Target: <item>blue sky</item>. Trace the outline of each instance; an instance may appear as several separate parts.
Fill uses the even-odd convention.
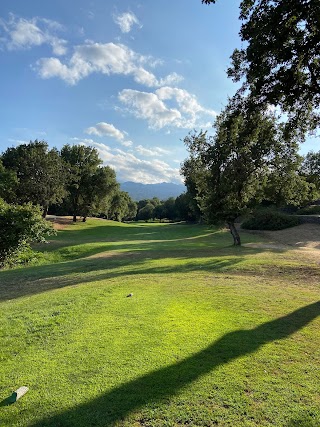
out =
[[[143,183],[168,182],[181,182],[179,171],[180,164],[187,155],[182,139],[193,129],[211,129],[214,119],[237,88],[225,74],[233,48],[240,46],[238,12],[238,2],[233,0],[221,0],[215,5],[202,5],[200,0],[143,0],[139,1],[71,0],[44,1],[40,0],[1,0],[0,7],[1,105],[0,150],[36,139],[43,139],[59,149],[65,144],[80,143],[96,147],[105,164],[115,168],[119,182],[130,180]],[[320,150],[319,139],[306,142],[302,151]]]

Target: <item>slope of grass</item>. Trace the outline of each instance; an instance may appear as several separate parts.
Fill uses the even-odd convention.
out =
[[[0,426],[84,426],[253,426],[294,426],[315,427],[320,425],[320,379],[319,264],[309,260],[295,251],[231,246],[231,238],[227,232],[208,227],[177,224],[120,224],[99,220],[90,220],[85,224],[71,225],[54,237],[49,244],[39,248],[43,251],[42,264],[0,272]],[[12,390],[26,384],[30,391],[15,404],[9,405],[6,399]],[[242,235],[245,242],[259,241],[257,236]]]

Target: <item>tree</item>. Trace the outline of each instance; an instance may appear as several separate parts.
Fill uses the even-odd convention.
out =
[[[234,239],[234,245],[240,245],[241,241],[235,225],[236,218],[241,215],[261,201],[264,195],[264,188],[268,174],[277,154],[284,146],[293,144],[282,138],[283,132],[282,127],[277,125],[274,116],[263,112],[247,110],[240,111],[234,108],[231,101],[217,119],[216,124],[216,136],[209,136],[203,132],[191,134],[184,139],[190,153],[190,158],[186,160],[182,168],[182,173],[186,173],[186,186],[190,185],[190,181],[196,190],[196,198],[203,213],[208,222],[214,223],[220,221],[226,222]]]
[[[50,223],[44,220],[41,215],[41,211],[38,206],[34,206],[30,203],[22,206],[9,204],[0,199],[0,227],[1,231],[0,236],[0,267],[14,262],[22,251],[29,247],[30,243],[34,242],[45,241],[45,237],[54,233],[54,231]]]
[[[47,142],[36,140],[27,144],[22,144],[17,147],[8,148],[2,155],[1,160],[7,171],[12,171],[16,174],[18,181],[15,191],[15,202],[21,204],[31,202],[35,205],[40,205],[43,210],[43,216],[45,217],[50,204],[60,202],[65,194],[64,183],[65,185],[65,177],[64,168],[60,158],[59,153],[55,148],[49,150]]]
[[[241,91],[248,90],[251,95],[249,99],[255,105],[265,105],[269,104],[281,107],[282,111],[286,112],[289,118],[287,130],[299,129],[302,138],[306,130],[314,130],[319,126],[320,110],[320,7],[319,0],[243,0],[240,4],[240,18],[243,22],[240,31],[240,35],[244,46],[241,50],[235,49],[232,55],[232,65],[228,71],[228,75],[238,82],[243,81]],[[215,0],[202,0],[204,4],[215,3]]]
[[[18,180],[15,172],[11,170],[7,170],[6,171],[0,159],[0,198],[4,199],[7,202],[12,202],[15,198],[16,189],[18,185]]]
[[[166,216],[166,210],[164,204],[165,203],[159,203],[156,207],[155,205],[153,216],[154,214],[154,217],[160,220],[160,223]]]
[[[185,221],[199,221],[200,217],[200,210],[197,204],[195,198],[196,194],[195,192],[193,197],[190,192],[188,191],[183,193],[176,198],[175,203],[175,207],[178,219]]]
[[[177,215],[175,202],[175,198],[173,197],[171,197],[169,198],[163,202],[164,212],[164,217],[172,221],[176,219]]]
[[[147,221],[153,218],[154,216],[154,206],[152,203],[148,202],[145,206],[138,210],[137,219],[139,220],[143,220]]]
[[[127,192],[121,191],[117,191],[112,198],[110,203],[109,212],[109,217],[116,220],[120,222],[124,219],[131,219],[135,218],[137,211],[137,207],[136,203],[132,200]]]
[[[115,171],[111,168],[107,166],[103,167],[98,167],[94,173],[90,174],[86,174],[83,178],[81,185],[82,185],[81,192],[79,211],[83,218],[83,222],[85,222],[87,217],[95,211],[99,211],[99,209],[103,201],[106,196],[111,195],[118,190],[118,184],[116,180],[116,176]]]
[[[75,223],[78,215],[82,215],[85,222],[87,216],[95,210],[99,210],[99,204],[103,202],[104,198],[118,188],[115,173],[110,167],[99,167],[102,162],[96,149],[91,147],[86,147],[82,145],[75,145],[71,146],[68,144],[63,147],[61,151],[61,156],[66,165],[68,175],[67,178],[66,188],[68,192],[68,199],[72,210],[73,220]]]
[[[307,153],[302,162],[301,169],[300,169],[302,176],[304,176],[306,180],[310,183],[314,184],[317,191],[320,192],[320,151],[318,152],[314,152],[312,151]]]
[[[268,172],[264,192],[264,198],[278,207],[284,207],[288,205],[299,206],[306,204],[315,198],[315,186],[311,183],[300,173],[301,167],[301,163],[303,159],[298,153],[298,144],[294,143],[289,144],[281,144],[275,151],[273,160]]]

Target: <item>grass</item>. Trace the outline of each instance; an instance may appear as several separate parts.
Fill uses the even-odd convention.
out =
[[[231,246],[231,238],[226,231],[196,225],[170,224],[120,224],[99,220],[90,220],[85,224],[71,225],[58,233],[49,244],[38,248],[43,253],[37,265],[0,272],[0,426],[67,427],[148,426],[226,426],[255,427],[259,426],[316,427],[320,425],[320,345],[319,265],[295,250],[282,250]],[[8,405],[7,396],[21,385],[27,385],[30,391],[14,405]],[[261,237],[242,233],[244,242],[261,242]]]

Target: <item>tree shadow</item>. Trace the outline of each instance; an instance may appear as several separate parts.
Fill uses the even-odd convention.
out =
[[[316,420],[312,419],[313,417],[307,414],[308,415],[303,415],[297,419],[290,420],[290,422],[285,426],[288,427],[319,427],[319,422]]]
[[[285,339],[308,324],[320,315],[320,301],[314,303],[301,308],[283,317],[270,321],[250,330],[239,330],[228,333],[203,350],[175,364],[147,374],[115,388],[100,397],[67,410],[52,417],[45,418],[33,424],[32,427],[64,427],[68,426],[87,427],[91,426],[100,427],[106,427],[124,419],[132,412],[146,405],[165,401],[185,387],[195,381],[200,377],[210,372],[219,366],[226,364],[237,358],[255,352],[262,346],[275,340]],[[301,426],[293,421],[289,426]],[[301,425],[307,427],[309,424]]]
[[[188,253],[183,254],[175,252],[169,254],[165,251],[153,253],[147,250],[142,252],[136,251],[117,254],[116,251],[113,255],[108,254],[104,257],[88,258],[48,265],[25,268],[22,275],[20,269],[0,272],[0,302],[18,298],[42,293],[48,291],[87,282],[107,280],[119,277],[128,276],[139,276],[155,274],[168,274],[187,273],[195,271],[199,271],[199,264],[196,257],[202,258],[201,271],[222,271],[233,267],[243,259],[240,255],[237,257],[232,256],[223,258],[221,253],[217,256],[199,251],[196,255],[192,255],[193,260],[189,261]],[[146,266],[145,262],[151,259],[160,261],[169,257],[182,260],[182,265],[172,265]]]

